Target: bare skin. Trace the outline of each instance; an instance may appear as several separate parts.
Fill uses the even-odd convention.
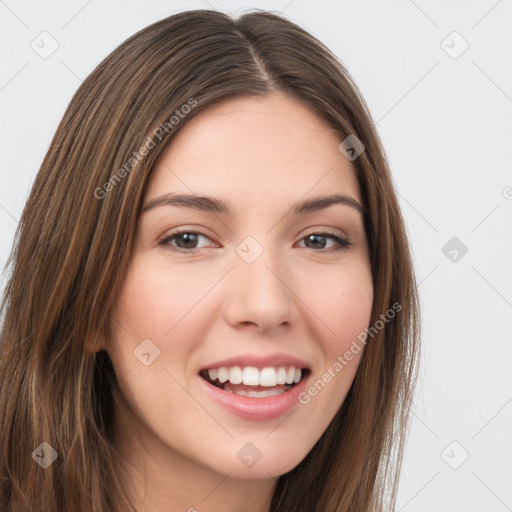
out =
[[[170,204],[154,207],[141,214],[130,268],[112,316],[110,338],[105,342],[120,383],[114,390],[116,401],[116,443],[133,463],[131,491],[136,495],[136,507],[143,512],[268,512],[276,478],[299,464],[328,427],[352,384],[363,351],[356,354],[307,405],[297,402],[289,412],[272,420],[247,420],[215,402],[205,391],[198,370],[211,363],[240,354],[272,355],[279,352],[306,360],[310,369],[309,384],[316,382],[369,324],[374,294],[362,214],[350,205],[338,204],[302,215],[293,214],[294,204],[305,199],[342,193],[361,204],[360,192],[353,164],[338,150],[341,138],[301,102],[277,92],[265,98],[231,100],[203,112],[186,124],[160,157],[150,177],[143,208],[154,199],[170,192],[214,197],[230,203],[237,215],[207,212]],[[160,355],[147,367],[133,353],[147,338],[160,350]],[[248,468],[236,454],[250,442],[263,454],[257,463]],[[262,253],[250,264],[235,250],[249,235],[259,244],[243,246],[250,252],[261,246]],[[201,233],[194,238],[178,236],[159,244],[178,227],[187,233]],[[350,239],[351,246],[342,248],[330,233]]]

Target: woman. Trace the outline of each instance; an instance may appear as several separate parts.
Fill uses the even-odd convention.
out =
[[[215,11],[192,11],[170,16],[135,34],[110,54],[83,83],[71,101],[39,171],[19,224],[2,311],[0,382],[1,451],[1,509],[8,511],[254,511],[393,511],[417,363],[419,319],[416,287],[404,224],[384,154],[364,100],[343,66],[320,42],[288,20],[267,12],[252,12],[235,19]]]

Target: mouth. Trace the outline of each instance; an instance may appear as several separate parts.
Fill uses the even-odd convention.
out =
[[[233,366],[205,369],[200,371],[198,375],[209,384],[225,392],[244,397],[260,399],[285,394],[309,377],[310,372],[309,368],[301,368],[293,366],[266,367],[260,368],[253,366]]]

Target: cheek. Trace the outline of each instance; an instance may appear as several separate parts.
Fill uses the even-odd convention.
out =
[[[367,265],[357,263],[340,269],[341,271],[327,273],[323,276],[316,273],[315,279],[309,278],[305,285],[309,291],[307,306],[316,313],[318,320],[314,322],[315,336],[322,352],[322,364],[311,381],[302,402],[318,415],[327,418],[331,418],[343,401],[353,381],[365,348],[365,333],[369,325],[373,303],[373,286],[371,272]]]
[[[137,386],[133,389],[126,390],[128,395],[136,395],[140,389],[158,389],[164,392],[179,393],[181,389],[170,375],[182,376],[180,382],[184,382],[183,374],[186,370],[186,364],[205,336],[208,328],[211,324],[201,319],[203,305],[200,301],[206,291],[213,286],[217,277],[208,269],[198,269],[193,272],[178,271],[177,267],[134,258],[113,312],[110,323],[110,336],[107,343],[109,352],[117,375],[121,378],[127,374],[133,379]],[[144,356],[149,365],[145,367]]]
[[[361,339],[361,336],[369,325],[373,301],[373,288],[371,283],[363,281],[344,283],[343,291],[337,290],[329,290],[333,293],[325,298],[325,302],[328,306],[328,322],[335,334],[330,338],[327,339],[329,353],[335,352],[338,355],[348,349],[353,340]]]
[[[364,334],[369,325],[373,301],[373,287],[371,275],[366,267],[352,267],[351,271],[330,274],[330,278],[320,289],[311,287],[317,291],[310,295],[308,305],[319,317],[315,334],[322,352],[322,367],[316,369],[314,376],[299,398],[304,413],[316,418],[317,437],[327,427],[343,402],[352,384],[364,351]]]
[[[373,286],[370,270],[365,264],[347,265],[339,271],[326,273],[323,277],[317,272],[314,278],[310,277],[305,284],[305,295],[308,299],[307,304],[317,315],[324,328],[322,336],[317,337],[323,342],[325,355],[338,354],[342,351],[368,327],[373,303]]]
[[[195,272],[193,278],[186,272],[165,265],[143,264],[142,258],[140,262],[134,261],[126,280],[113,315],[126,329],[133,336],[142,339],[153,336],[157,339],[167,338],[174,328],[179,328],[179,324],[196,305],[198,301],[209,287],[212,280],[211,272],[203,276]]]
[[[109,343],[109,351],[117,377],[119,388],[131,411],[135,413],[136,418],[155,434],[169,428],[169,418],[179,417],[182,425],[203,413],[183,390],[184,380],[182,375],[183,363],[197,344],[197,336],[191,328],[194,316],[193,306],[204,293],[205,283],[202,279],[189,280],[183,272],[141,260],[134,259],[126,278],[112,315]],[[149,353],[150,364],[146,366],[142,360],[145,353]],[[201,430],[195,425],[190,431]]]

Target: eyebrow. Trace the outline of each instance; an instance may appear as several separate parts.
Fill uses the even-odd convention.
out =
[[[205,196],[171,193],[169,193],[150,200],[142,209],[141,214],[160,206],[169,205],[179,206],[207,212],[232,216],[236,216],[237,212],[229,203],[221,199]],[[366,208],[350,196],[343,194],[333,194],[326,196],[320,196],[307,199],[300,201],[294,205],[292,210],[295,215],[305,215],[317,211],[325,209],[336,204],[342,204],[354,208],[364,216],[366,215]]]

